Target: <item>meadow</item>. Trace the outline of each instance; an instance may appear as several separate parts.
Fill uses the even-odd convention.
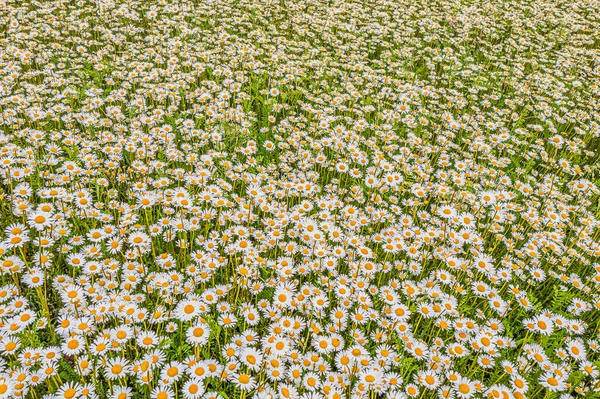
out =
[[[0,0],[0,399],[429,399],[600,398],[600,8],[595,0],[478,1],[474,0]]]

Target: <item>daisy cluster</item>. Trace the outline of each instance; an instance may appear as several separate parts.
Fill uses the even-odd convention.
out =
[[[594,0],[479,1],[475,0],[259,0],[0,0],[0,398],[64,399],[129,398],[176,399],[507,398],[591,398],[600,391],[600,157],[600,9]]]

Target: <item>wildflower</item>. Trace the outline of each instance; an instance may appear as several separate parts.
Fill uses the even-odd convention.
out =
[[[405,391],[408,396],[412,398],[417,397],[420,393],[420,391],[417,385],[415,384],[407,384],[405,387]]]
[[[538,315],[533,321],[534,327],[536,331],[543,334],[544,335],[549,335],[552,333],[554,324],[551,318],[548,317],[544,315]]]
[[[53,221],[53,214],[46,212],[35,212],[28,215],[28,221],[29,225],[39,231],[41,231],[48,227],[52,225]]]
[[[464,377],[459,377],[454,383],[454,387],[455,393],[458,397],[463,398],[467,398],[472,397],[475,393],[475,384],[471,381]]]
[[[442,381],[438,375],[434,372],[422,370],[415,375],[415,383],[422,385],[426,388],[430,390],[434,390],[442,384]]]
[[[563,391],[567,388],[566,381],[561,377],[559,377],[552,373],[546,373],[540,376],[540,380],[539,383],[553,392],[559,392]]]
[[[193,345],[205,345],[208,341],[210,334],[210,329],[208,325],[203,323],[195,323],[190,326],[187,330],[186,334],[186,338],[189,343]]]
[[[262,363],[262,354],[257,349],[246,347],[241,354],[240,358],[243,363],[250,369],[254,371],[258,371],[261,367]]]
[[[134,232],[128,237],[128,241],[132,246],[136,247],[141,248],[148,245],[150,242],[150,237],[146,234],[142,232]]]
[[[85,344],[82,338],[78,336],[72,335],[71,337],[67,338],[61,347],[61,349],[65,354],[70,356],[75,355],[82,353],[85,349]]]
[[[172,399],[176,396],[175,395],[174,391],[170,387],[163,385],[159,385],[153,389],[150,395],[151,399]]]
[[[183,377],[184,370],[184,366],[181,362],[172,361],[164,366],[160,375],[160,379],[163,384],[168,386],[172,384],[177,381]]]
[[[199,399],[205,393],[205,389],[202,381],[193,378],[186,381],[183,386],[182,391],[183,397],[186,399]]]
[[[176,317],[183,321],[189,321],[193,319],[200,313],[201,309],[201,302],[196,299],[185,300],[180,302],[175,310]]]
[[[438,211],[439,216],[445,219],[450,219],[456,217],[456,211],[452,206],[444,205],[439,208]]]
[[[81,389],[78,385],[78,384],[70,382],[63,385],[57,390],[56,394],[55,394],[57,398],[64,399],[70,399],[78,397],[81,395]]]
[[[589,361],[586,360],[581,362],[579,367],[584,373],[593,378],[597,378],[600,374],[600,373],[595,365]]]
[[[8,374],[4,373],[0,373],[0,398],[4,399],[5,398],[11,398],[15,391],[15,381],[11,378],[10,378]]]
[[[288,384],[280,384],[277,389],[278,393],[282,398],[289,399],[295,399],[299,398],[299,394],[297,389],[293,386]]]
[[[515,391],[524,393],[528,391],[529,385],[529,384],[525,379],[518,375],[513,375],[515,376],[511,376],[511,386],[513,386],[515,390]]]
[[[106,378],[113,380],[123,378],[129,373],[131,368],[129,363],[126,359],[121,357],[106,360],[106,365],[104,371]]]
[[[568,343],[567,344],[567,349],[569,353],[574,359],[579,360],[586,360],[586,349],[582,341],[577,339],[566,342]]]
[[[133,392],[132,388],[123,386],[114,386],[113,388],[113,392],[111,398],[112,399],[129,399],[133,397]]]
[[[136,337],[136,341],[139,346],[145,348],[152,348],[158,345],[160,340],[158,335],[155,333],[151,331],[144,331],[137,335]]]
[[[243,373],[239,374],[235,373],[228,378],[234,383],[237,388],[247,391],[251,391],[256,387],[256,383],[255,379],[251,376],[247,374]]]

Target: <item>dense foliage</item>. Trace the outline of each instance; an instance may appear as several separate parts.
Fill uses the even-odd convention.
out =
[[[324,398],[591,398],[600,391],[600,175],[600,8],[594,0],[477,1],[423,0],[284,1],[0,0],[0,398],[93,399]]]

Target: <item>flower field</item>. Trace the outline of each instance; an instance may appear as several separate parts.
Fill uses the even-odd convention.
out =
[[[209,399],[600,398],[600,8],[594,0],[477,1],[473,0],[51,0],[0,0],[0,398],[65,399]]]

